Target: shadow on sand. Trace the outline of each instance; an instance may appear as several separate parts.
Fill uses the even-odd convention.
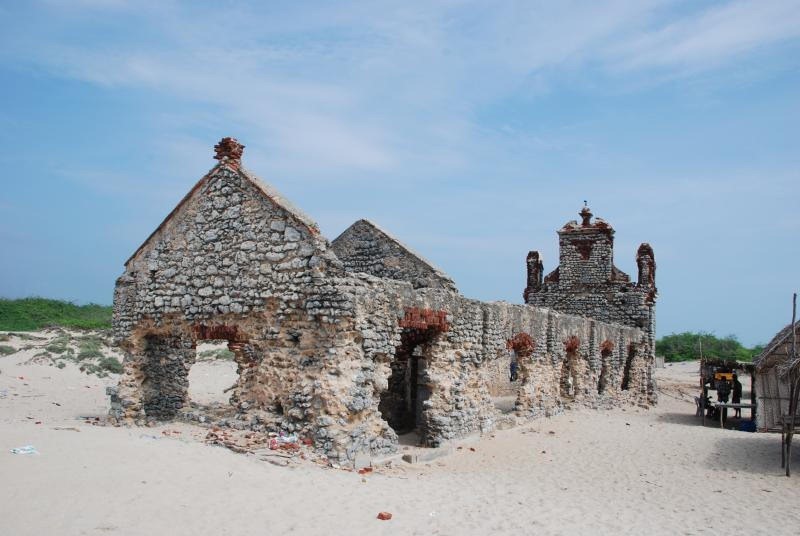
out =
[[[785,476],[785,471],[781,466],[781,441],[780,434],[752,433],[729,431],[729,436],[714,439],[714,451],[706,460],[708,466],[713,469],[742,471],[765,476]],[[793,441],[792,466],[794,478],[800,478],[800,447]]]
[[[714,443],[712,453],[707,455],[705,461],[706,465],[713,470],[725,471],[736,470],[766,476],[784,476],[784,470],[781,466],[781,441],[780,434],[743,432],[737,430],[739,422],[748,420],[731,418],[727,420],[725,430],[720,430],[719,421],[707,417],[705,428],[714,429],[724,433],[723,437],[709,434],[707,441]],[[697,417],[694,413],[668,412],[658,416],[659,422],[703,428],[701,417]],[[792,466],[794,478],[800,478],[800,439],[793,441]]]
[[[659,421],[667,423],[694,426],[703,426],[703,418],[692,413],[686,412],[666,412],[658,416]],[[738,430],[741,423],[750,422],[749,415],[745,414],[745,418],[736,418],[732,416],[726,419],[724,427],[729,430]],[[707,416],[705,420],[705,427],[710,428],[720,428],[719,419]]]

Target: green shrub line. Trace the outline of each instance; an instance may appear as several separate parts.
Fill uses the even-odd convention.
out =
[[[48,351],[57,354],[62,354],[67,351],[70,338],[67,334],[55,336],[55,338],[44,348]]]
[[[197,356],[198,360],[203,361],[220,360],[231,361],[235,358],[234,353],[227,348],[217,348],[219,349],[206,350],[198,352]]]
[[[684,332],[679,334],[674,333],[663,337],[656,341],[656,355],[664,357],[666,362],[690,361],[699,359],[701,350],[704,357],[749,362],[763,350],[763,345],[757,345],[752,348],[745,347],[738,341],[735,334],[720,338],[708,332]]]
[[[111,329],[112,307],[96,304],[78,305],[66,301],[34,297],[20,299],[10,299],[0,298],[0,331],[32,331],[48,327],[57,326],[84,329]]]
[[[66,301],[36,297],[20,299],[10,299],[0,298],[0,331],[32,331],[48,327],[60,327],[84,329],[111,329],[112,307],[96,304],[78,305]],[[656,354],[664,357],[667,362],[687,361],[700,358],[700,340],[704,356],[750,362],[764,347],[760,345],[750,348],[745,347],[732,335],[721,338],[707,332],[685,332],[664,336],[656,341]],[[101,357],[106,366],[96,365],[100,371],[114,372],[114,365],[104,357],[102,351],[105,341],[100,337],[90,335],[78,339],[77,361]],[[72,356],[73,352],[68,346],[71,338],[67,335],[59,335],[45,347],[50,353]],[[200,352],[199,359],[232,359],[233,355],[226,349]],[[0,346],[0,355],[8,355],[16,350],[8,346]],[[0,341],[8,341],[8,336],[0,333]],[[18,335],[23,338],[28,337],[24,334]]]

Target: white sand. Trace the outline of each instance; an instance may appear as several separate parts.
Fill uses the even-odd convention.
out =
[[[697,363],[680,364],[659,371],[662,393],[658,408],[572,412],[465,443],[462,449],[428,464],[408,465],[363,476],[352,472],[321,468],[309,462],[282,467],[200,442],[207,430],[185,424],[146,428],[115,428],[90,425],[80,417],[104,415],[108,408],[103,388],[114,380],[89,377],[68,365],[65,369],[25,363],[35,349],[0,358],[0,535],[143,534],[151,535],[254,534],[573,534],[580,530],[587,534],[797,534],[800,520],[800,453],[794,451],[795,478],[782,477],[779,436],[747,433],[700,426],[694,407]],[[40,455],[14,455],[8,449],[33,444]],[[375,519],[380,510],[394,514],[389,522]],[[193,370],[193,380],[212,377]],[[169,429],[182,433],[162,435]]]

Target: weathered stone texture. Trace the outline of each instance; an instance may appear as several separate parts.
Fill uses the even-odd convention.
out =
[[[350,272],[361,272],[384,278],[407,281],[415,288],[440,288],[456,291],[455,284],[451,278],[396,239],[370,221],[361,219],[353,224],[332,242],[332,247],[337,256],[343,263],[346,270]]]
[[[369,224],[355,225],[336,242],[344,263],[334,253],[313,222],[240,167],[240,147],[230,141],[219,165],[202,179],[128,262],[115,290],[114,333],[126,356],[119,385],[113,390],[111,416],[121,422],[182,418],[253,430],[297,433],[334,462],[351,465],[360,452],[376,456],[397,450],[397,434],[416,428],[423,443],[436,446],[455,438],[494,429],[502,418],[514,422],[559,412],[568,407],[654,402],[652,343],[646,329],[523,305],[478,302],[457,294],[451,280]],[[231,392],[231,408],[221,415],[190,405],[186,388],[198,341],[226,339],[238,366],[239,377]],[[519,381],[508,387],[516,398],[514,415],[500,415],[492,399],[506,380],[511,352],[518,350]]]
[[[542,262],[538,252],[530,252],[527,257],[528,281],[524,294],[525,302],[531,305],[552,308],[562,312],[589,317],[606,322],[637,327],[647,331],[650,346],[655,347],[655,301],[657,290],[655,284],[655,262],[652,248],[647,244],[641,244],[637,254],[637,264],[639,268],[639,278],[637,283],[632,283],[629,276],[614,266],[613,255],[614,229],[599,217],[592,221],[592,214],[586,206],[581,212],[582,222],[570,221],[559,232],[559,266],[546,277],[542,277]]]

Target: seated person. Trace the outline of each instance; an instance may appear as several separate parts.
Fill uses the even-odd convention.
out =
[[[701,402],[702,406],[706,409],[707,416],[711,418],[716,418],[717,414],[717,408],[713,404],[711,397],[708,395],[706,395],[705,398],[701,398]]]

